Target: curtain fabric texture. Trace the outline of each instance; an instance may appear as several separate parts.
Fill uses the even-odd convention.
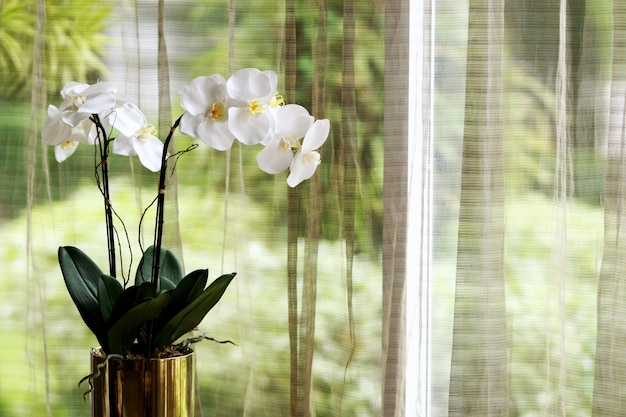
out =
[[[465,100],[461,170],[461,178],[453,337],[450,378],[450,416],[478,415],[505,415],[509,405],[508,396],[505,287],[503,255],[504,237],[504,117],[502,109],[502,79],[504,28],[504,5],[501,1],[470,1],[468,17],[467,72],[465,83]]]
[[[77,245],[101,264],[107,264],[101,198],[94,179],[93,151],[82,145],[70,159],[58,165],[53,150],[40,142],[48,104],[59,104],[59,89],[67,82],[112,81],[141,107],[162,138],[182,111],[179,92],[194,77],[216,73],[227,76],[243,66],[275,70],[285,102],[302,104],[317,118],[331,120],[331,135],[320,151],[322,163],[317,174],[298,188],[288,188],[285,174],[270,177],[257,169],[257,149],[239,144],[221,153],[176,134],[178,155],[168,176],[165,245],[183,258],[185,270],[209,267],[211,277],[236,270],[237,277],[216,309],[196,332],[236,344],[199,343],[196,415],[235,416],[622,416],[626,414],[625,192],[626,169],[626,7],[619,1],[472,0],[300,1],[143,0],[99,2],[72,0],[61,2],[6,0],[0,2],[0,146],[1,152],[0,217],[2,273],[0,279],[0,416],[65,416],[89,413],[76,383],[87,374],[89,350],[95,344],[65,290],[55,256],[59,245]],[[150,227],[136,228],[154,196],[154,179],[135,159],[111,159],[112,198],[121,245],[121,271],[129,277],[137,261],[136,241],[152,241]]]
[[[626,393],[623,388],[626,381],[625,367],[626,359],[624,350],[626,313],[624,299],[624,280],[626,271],[624,261],[624,236],[622,231],[624,195],[624,148],[626,138],[624,134],[626,93],[624,86],[626,50],[623,41],[626,31],[626,7],[619,2],[614,2],[612,12],[612,56],[609,100],[603,109],[608,108],[608,128],[600,130],[608,135],[595,140],[601,144],[607,142],[606,171],[603,196],[604,216],[604,234],[603,257],[599,276],[597,313],[598,319],[593,404],[593,415],[604,416],[618,416],[626,407]]]
[[[409,83],[407,46],[409,39],[409,14],[410,10],[408,1],[399,1],[386,3],[385,36],[385,112],[384,121],[385,131],[383,201],[384,207],[383,232],[383,278],[382,287],[383,309],[382,357],[383,371],[382,398],[383,416],[405,416],[405,387],[406,328],[405,324],[406,266],[408,167],[406,163],[408,148],[408,91]]]
[[[428,415],[571,415],[615,416],[624,414],[623,309],[623,183],[624,161],[623,26],[626,18],[621,2],[522,1],[510,2],[469,0],[463,7],[444,1],[435,1],[432,99],[435,111],[422,120],[431,127],[434,165],[422,169],[433,169],[432,189],[434,210],[430,220],[433,227],[430,305],[421,325],[432,328],[428,357],[431,363]]]

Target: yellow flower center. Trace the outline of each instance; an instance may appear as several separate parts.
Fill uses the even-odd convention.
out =
[[[208,107],[205,113],[205,117],[210,120],[217,121],[222,121],[224,120],[225,112],[225,107],[223,104],[219,103],[213,103],[212,106]]]
[[[281,139],[280,144],[281,148],[283,152],[287,152],[292,151],[290,152],[296,153],[301,147],[301,145],[298,139],[290,135]]]
[[[61,147],[65,149],[74,147],[76,145],[73,141],[69,141],[69,140],[61,144]]]
[[[78,110],[85,102],[85,97],[83,96],[77,95],[73,95],[71,96],[72,100],[72,105],[74,110]]]
[[[320,154],[316,151],[309,151],[303,155],[303,162],[306,164],[320,165],[321,159]]]
[[[270,101],[269,103],[271,107],[275,107],[284,106],[285,104],[285,98],[277,92],[276,92],[274,96]]]
[[[142,129],[141,128],[137,134],[137,138],[140,140],[145,141],[149,140],[151,137],[156,135],[156,130],[153,125],[146,125]]]
[[[251,102],[248,106],[252,115],[256,117],[256,115],[264,112],[264,108],[262,104],[258,100],[254,100],[256,101]]]

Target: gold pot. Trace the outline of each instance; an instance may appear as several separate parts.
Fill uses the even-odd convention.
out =
[[[193,351],[185,355],[160,359],[110,359],[100,370],[100,375],[93,379],[93,390],[91,394],[92,417],[194,417],[194,355]],[[91,351],[91,365],[92,373],[96,373],[97,366],[105,362],[105,358],[98,348]]]

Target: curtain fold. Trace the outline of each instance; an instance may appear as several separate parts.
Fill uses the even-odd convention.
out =
[[[165,28],[165,18],[167,14],[166,4],[164,0],[158,0],[157,9],[157,60],[158,100],[158,131],[162,137],[165,137],[173,124],[172,113],[172,100],[170,82],[171,84],[170,68]],[[164,237],[166,246],[174,252],[179,260],[184,264],[184,260],[181,237],[180,234],[177,185],[176,173],[173,167],[168,174],[167,187],[167,206],[165,210],[166,218],[168,225],[168,232]],[[169,150],[173,156],[176,152],[176,143],[171,141]]]
[[[407,212],[408,172],[407,161],[409,133],[408,128],[409,58],[408,51],[411,2],[407,0],[385,2],[385,38],[384,125],[385,138],[384,147],[384,169],[383,202],[384,208],[382,246],[383,278],[382,287],[382,415],[386,417],[404,416],[405,412],[405,367],[406,319],[404,299],[406,294],[407,236]]]
[[[449,416],[483,415],[488,416],[508,416],[509,398],[505,290],[503,257],[504,235],[504,159],[502,95],[502,82],[504,19],[504,1],[469,0],[469,16],[465,104],[457,259],[457,269],[450,381]]]
[[[610,99],[606,174],[604,182],[603,204],[604,210],[604,237],[603,254],[598,286],[597,303],[597,332],[593,402],[593,416],[615,416],[622,415],[626,409],[626,353],[624,349],[626,341],[626,306],[625,300],[626,255],[626,237],[624,230],[625,210],[624,212],[626,177],[626,95],[624,71],[626,67],[626,49],[623,40],[626,36],[626,6],[621,2],[613,2],[612,19],[612,60],[610,86]]]
[[[623,255],[624,155],[623,6],[618,2],[527,1],[511,3],[468,1],[466,14],[455,14],[442,3],[436,23],[435,52],[435,102],[448,104],[435,109],[433,146],[441,167],[435,166],[434,199],[441,213],[432,217],[435,237],[444,238],[457,230],[454,239],[434,244],[433,286],[431,322],[435,346],[445,348],[449,341],[449,363],[445,353],[434,352],[430,357],[435,363],[449,365],[449,383],[441,389],[448,394],[447,410],[440,415],[599,415],[615,416],[624,414],[623,339]],[[454,292],[440,280],[452,278],[446,249],[456,243]],[[463,97],[463,123],[456,128],[454,122],[461,119],[450,97]],[[467,18],[467,31],[458,30],[458,38],[452,39],[452,22],[461,23]],[[458,213],[449,201],[436,195],[445,191],[458,198]],[[433,403],[441,404],[439,386],[434,384]],[[463,78],[454,69],[462,60],[467,65]],[[467,47],[453,50],[465,34]],[[448,319],[453,328],[449,339],[445,328]],[[444,312],[453,299],[454,315]],[[458,194],[452,172],[458,169]],[[462,141],[458,146],[451,138],[457,134]]]

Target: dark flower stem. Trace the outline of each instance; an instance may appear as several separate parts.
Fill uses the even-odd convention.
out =
[[[154,243],[153,261],[151,283],[152,281],[153,288],[157,288],[160,266],[160,257],[162,242],[164,218],[164,205],[165,199],[166,177],[168,154],[168,147],[179,124],[182,117],[181,115],[174,123],[171,127],[168,135],[164,143],[159,181],[157,200],[156,217]]]
[[[92,117],[96,127],[97,133],[97,137],[101,160],[100,167],[102,177],[101,190],[103,196],[105,215],[105,221],[107,236],[107,240],[109,264],[109,275],[116,278],[116,264],[115,241],[115,234],[113,220],[113,214],[110,197],[108,160],[109,152],[109,141],[107,134],[101,121],[97,114],[93,114]]]

